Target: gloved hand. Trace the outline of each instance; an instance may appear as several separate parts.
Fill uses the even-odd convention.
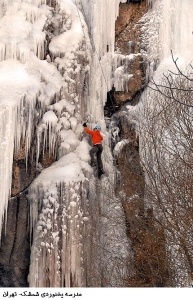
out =
[[[83,126],[83,127],[87,127],[87,125],[84,121]]]

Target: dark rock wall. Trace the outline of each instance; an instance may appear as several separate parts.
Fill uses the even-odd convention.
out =
[[[133,58],[130,63],[128,67],[128,73],[134,75],[128,82],[127,88],[128,90],[127,92],[117,91],[113,91],[113,95],[115,99],[116,104],[120,107],[122,103],[132,101],[135,96],[144,88],[146,81],[145,75],[146,71],[146,64],[142,56],[138,55],[134,55],[140,53],[140,26],[138,22],[141,18],[148,10],[148,6],[146,1],[137,1],[137,3],[121,4],[120,7],[120,12],[116,22],[115,31],[115,35],[116,41],[115,46],[115,50],[119,52],[124,55],[134,54]]]
[[[30,209],[30,205],[27,197],[27,189],[39,173],[35,165],[35,156],[31,162],[31,157],[28,158],[27,168],[24,147],[21,147],[20,151],[14,155],[12,185],[11,198],[8,205],[7,217],[5,216],[6,221],[3,226],[0,249],[0,287],[27,287],[28,283],[27,279],[30,262],[31,235],[30,237],[30,217],[29,213]],[[49,166],[55,159],[46,152],[43,157],[41,154],[40,160],[42,167],[45,168]]]
[[[144,201],[145,185],[145,181],[143,169],[141,165],[139,151],[139,142],[140,136],[137,136],[134,124],[128,122],[127,114],[124,107],[128,103],[133,106],[140,100],[140,92],[142,92],[146,84],[145,71],[145,63],[142,57],[138,56],[132,63],[127,73],[133,74],[133,79],[131,83],[128,82],[129,92],[112,91],[114,102],[117,108],[116,114],[111,115],[111,120],[115,119],[120,131],[120,139],[126,141],[119,154],[116,158],[117,167],[120,173],[120,180],[118,184],[118,195],[123,194],[122,202],[125,213],[125,218],[128,237],[131,242],[134,255],[133,274],[126,280],[129,287],[163,287],[169,286],[169,272],[167,255],[165,249],[165,237],[164,230],[155,222],[153,212],[146,208]],[[128,3],[120,5],[120,14],[116,23],[116,46],[123,55],[134,54],[140,52],[140,26],[138,22],[142,16],[146,13],[148,8],[147,1],[128,1]]]
[[[21,195],[17,197],[10,200],[7,213],[7,221],[3,228],[2,233],[1,245],[0,250],[0,287],[24,287],[28,286],[27,279],[28,272],[30,261],[30,243],[29,220],[29,204],[25,196]]]
[[[35,166],[35,158],[31,161],[29,160],[26,167],[25,147],[23,146],[17,154],[15,152],[13,164],[11,197],[8,204],[8,208],[2,232],[0,250],[0,287],[24,287],[28,286],[27,278],[30,262],[30,239],[29,216],[29,203],[26,197],[27,189],[38,173]]]

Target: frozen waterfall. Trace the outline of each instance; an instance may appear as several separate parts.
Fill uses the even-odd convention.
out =
[[[11,190],[13,155],[17,155],[21,147],[24,148],[26,159],[26,168],[28,159],[36,161],[37,167],[41,169],[39,158],[46,153],[53,156],[56,161],[41,172],[28,189],[28,198],[30,202],[30,219],[32,240],[30,272],[28,278],[30,287],[113,286],[123,286],[128,270],[126,266],[130,250],[125,231],[124,217],[119,199],[114,195],[115,172],[109,145],[109,135],[106,129],[103,112],[103,106],[106,101],[107,92],[112,86],[112,72],[111,68],[114,52],[115,21],[119,11],[119,0],[82,1],[76,0],[57,0],[53,1],[39,0],[3,0],[0,5],[0,131],[0,171],[0,191],[1,195],[0,214],[0,233]],[[90,160],[89,153],[90,146],[87,139],[83,134],[82,122],[87,118],[90,126],[97,122],[101,123],[104,136],[104,149],[103,153],[104,167],[107,176],[99,182],[93,175],[93,171],[89,164]]]
[[[193,25],[193,21],[189,13],[193,8],[193,2],[190,0],[181,1],[179,0],[156,0],[153,7],[144,17],[142,21],[144,25],[142,29],[143,31],[143,41],[148,50],[143,54],[147,54],[149,61],[159,61],[159,63],[171,58],[171,50],[173,51],[174,55],[180,58],[185,62],[185,66],[192,61],[192,57],[191,48],[193,41],[193,36],[192,31]]]

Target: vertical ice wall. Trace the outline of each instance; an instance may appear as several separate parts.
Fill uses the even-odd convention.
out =
[[[183,59],[186,65],[191,62],[192,59],[191,50],[193,39],[192,29],[193,25],[193,21],[189,13],[193,9],[193,5],[192,1],[188,0],[183,1],[177,0],[161,0],[157,0],[154,5],[152,10],[151,10],[143,17],[144,27],[142,27],[143,33],[143,37],[144,43],[147,48],[144,54],[147,54],[150,61],[157,60],[160,62],[167,59],[171,58],[171,50],[173,51],[174,55],[178,57]]]
[[[84,0],[78,0],[79,4],[87,23],[90,35],[92,48],[92,60],[90,74],[85,92],[85,96],[88,104],[87,109],[88,120],[91,127],[93,123],[99,122],[102,127],[102,132],[105,133],[103,145],[104,147],[103,155],[104,169],[108,178],[103,179],[97,183],[97,190],[101,191],[97,200],[101,215],[96,223],[96,228],[98,232],[98,237],[95,237],[95,242],[92,249],[95,253],[96,258],[93,261],[94,269],[97,271],[95,275],[91,273],[91,278],[97,277],[98,282],[92,279],[90,283],[94,286],[124,286],[124,279],[128,274],[128,267],[126,263],[130,249],[125,232],[124,216],[119,199],[115,195],[114,191],[115,181],[115,171],[113,165],[112,156],[109,147],[109,133],[105,131],[106,129],[104,118],[104,105],[107,99],[107,92],[112,89],[113,81],[114,48],[115,44],[115,21],[118,15],[120,2],[124,3],[125,1],[96,0],[92,1]]]
[[[90,68],[84,68],[87,72],[85,80],[80,71],[88,63],[90,46],[87,37],[87,30],[80,12],[74,4],[79,3],[70,1],[60,2],[60,7],[65,13],[66,29],[59,36],[53,37],[49,46],[51,56],[64,78],[64,89],[61,95],[61,100],[47,108],[48,110],[43,116],[42,120],[38,127],[38,149],[42,141],[49,144],[49,149],[58,149],[55,156],[60,159],[49,168],[41,173],[37,180],[31,185],[30,192],[32,223],[35,232],[32,250],[29,280],[31,286],[123,286],[125,277],[127,273],[126,260],[128,256],[128,244],[125,232],[125,227],[123,213],[119,201],[114,194],[114,172],[108,140],[108,134],[105,130],[103,107],[108,89],[111,89],[111,71],[112,55],[114,47],[114,33],[115,19],[118,13],[118,1],[115,1],[112,15],[112,4],[108,1],[93,3],[89,2],[89,15],[93,22],[89,23],[93,53],[90,64]],[[104,168],[108,177],[98,183],[92,175],[92,171],[89,165],[88,145],[83,139],[81,143],[82,126],[78,123],[84,121],[86,116],[89,121],[89,126],[98,121],[103,126],[104,139],[104,150],[103,154]],[[42,277],[42,269],[47,268],[46,274]],[[78,7],[85,13],[81,2]],[[80,102],[83,93],[84,101]],[[41,213],[38,218],[38,209]],[[54,267],[51,260],[55,261]],[[109,12],[109,17],[105,16]],[[49,262],[46,257],[50,257]]]
[[[29,151],[32,134],[31,127],[34,119],[38,117],[39,112],[34,109],[38,101],[40,106],[44,106],[43,100],[39,97],[41,93],[44,99],[49,103],[61,89],[61,75],[50,65],[45,61],[40,60],[44,52],[44,47],[45,35],[42,30],[47,19],[51,14],[49,9],[46,5],[41,5],[41,1],[37,1],[33,4],[25,1],[10,1],[1,2],[0,35],[0,111],[1,115],[0,136],[0,154],[1,158],[0,163],[0,192],[1,196],[0,213],[0,233],[3,218],[7,205],[11,187],[13,152],[17,152],[21,144],[25,139],[26,156]],[[49,84],[50,90],[48,94],[46,87]]]
[[[188,0],[183,1],[173,0],[158,0],[153,3],[153,8],[142,18],[142,34],[143,48],[142,53],[150,63],[147,76],[154,79],[157,84],[163,81],[163,74],[170,70],[177,72],[171,57],[171,49],[175,58],[179,57],[178,62],[179,67],[184,71],[193,58],[192,52],[193,38],[192,32],[193,24],[191,13],[193,9],[193,2]],[[162,114],[160,114],[159,103],[161,96],[147,88],[143,94],[139,105],[134,108],[129,107],[129,116],[138,120],[138,124],[141,128],[140,133],[141,148],[146,150],[141,152],[141,158],[145,157],[144,161],[149,169],[155,170],[156,183],[159,188],[160,173],[156,168],[156,164],[153,158],[155,154],[154,149],[149,142],[151,138],[151,134],[156,133],[155,139],[152,143],[156,140],[157,144],[157,154],[160,159],[164,157],[164,166],[172,178],[172,176],[169,164],[173,163],[171,158],[166,154],[163,145],[165,141],[166,148],[174,149],[170,143],[175,140],[175,147],[178,148],[179,153],[183,155],[183,150],[178,147],[178,135],[176,130],[171,139],[167,125],[163,126]],[[186,259],[181,248],[181,253],[176,254],[179,248],[178,232],[174,230],[172,233],[173,237],[166,233],[167,239],[167,248],[170,258],[172,271],[175,273],[176,286],[187,286],[190,281],[189,275],[186,268]],[[169,212],[173,211],[179,216],[179,208],[171,209],[170,204],[168,200],[169,194],[164,199],[164,188],[160,192],[160,196],[165,204],[165,209]],[[176,195],[175,204],[177,207],[181,200],[180,196]],[[171,183],[167,182],[170,187],[174,184],[174,190],[176,189],[174,181],[171,180]],[[152,125],[153,130],[148,137],[148,132]],[[175,124],[175,118],[171,117],[173,124]],[[156,206],[155,212],[159,211]],[[172,218],[169,213],[168,218]],[[190,226],[187,231],[191,230]]]
[[[62,76],[63,80],[60,96],[56,102],[47,106],[42,118],[37,127],[37,164],[43,146],[43,152],[47,151],[56,157],[57,161],[48,168],[42,171],[38,178],[34,181],[29,190],[29,199],[31,203],[31,226],[33,230],[33,240],[29,278],[30,287],[86,286],[86,277],[85,273],[87,256],[84,245],[89,244],[89,207],[88,199],[89,185],[88,177],[92,175],[92,170],[89,165],[88,144],[82,137],[82,113],[87,105],[83,101],[83,92],[85,77],[85,73],[89,71],[88,63],[90,59],[89,53],[90,47],[86,25],[78,8],[71,0],[64,1],[57,1],[57,10],[50,23],[55,29],[56,34],[50,36],[49,51],[49,58]]]
[[[79,2],[79,6],[82,7],[83,13],[84,14],[88,25],[89,31],[91,38],[91,44],[93,49],[92,62],[91,74],[89,84],[88,97],[89,107],[88,105],[89,114],[95,114],[94,122],[104,122],[103,114],[103,110],[100,108],[104,106],[106,101],[107,93],[112,87],[112,59],[114,54],[115,36],[115,21],[118,15],[119,11],[119,6],[120,0],[114,0],[113,2],[109,0],[101,1],[103,0],[96,1],[80,0],[76,0]],[[92,104],[93,100],[96,104],[94,108]],[[94,81],[95,75],[97,77]]]
[[[163,3],[163,18],[164,22],[160,29],[160,42],[163,43],[163,49],[161,55],[161,59],[165,58],[168,55],[170,55],[169,50],[173,50],[174,54],[183,58],[186,64],[192,60],[192,50],[191,50],[193,42],[193,33],[192,35],[193,21],[189,12],[193,10],[193,5],[192,1],[188,0],[184,1],[183,2],[179,0],[175,1],[174,0],[168,1],[164,0]]]

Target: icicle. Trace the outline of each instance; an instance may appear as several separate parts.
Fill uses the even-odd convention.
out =
[[[151,6],[158,0],[148,0],[148,5]]]
[[[34,48],[34,52],[37,53],[37,57],[40,59],[43,59],[44,57],[44,47],[45,37],[45,33],[42,32],[40,33],[37,35],[37,33],[34,37],[34,41],[35,45]]]
[[[188,12],[193,9],[193,2],[176,0],[177,1],[169,0],[154,1],[153,9],[148,12],[142,19],[143,26],[142,30],[144,38],[142,38],[144,43],[147,47],[147,52],[142,53],[148,56],[148,60],[158,62],[171,58],[171,49],[175,55],[184,60],[186,66],[190,62],[192,58],[191,53],[191,45],[193,37],[192,30],[186,30],[186,28],[193,28],[193,21]]]
[[[36,229],[35,240],[32,249],[32,258],[29,279],[30,286],[43,287],[53,286],[51,287],[64,286],[68,287],[75,286],[85,286],[85,277],[82,266],[83,266],[82,250],[82,240],[86,233],[84,229],[84,215],[87,215],[87,211],[86,198],[81,197],[81,201],[79,200],[81,194],[86,196],[85,189],[87,188],[85,183],[77,182],[66,185],[59,186],[55,185],[50,186],[45,192],[42,204],[43,205],[42,212],[36,225]],[[38,217],[34,215],[34,208],[30,219]],[[59,241],[59,237],[62,233],[62,245]],[[38,187],[33,186],[33,190],[36,189],[36,195],[38,192]],[[82,211],[82,207],[81,202],[84,202],[84,211]],[[31,196],[31,201],[36,205],[33,198]],[[59,212],[61,215],[60,219],[58,216]],[[46,267],[47,272],[43,272]],[[78,189],[76,188],[77,184],[79,185]],[[38,197],[42,197],[40,193]]]
[[[27,4],[29,3],[22,3],[22,8],[25,12],[26,10],[26,17],[27,21],[32,22],[30,23],[34,23],[37,20],[40,15],[41,11],[40,8],[36,7],[38,6]]]
[[[14,133],[13,135],[15,128],[14,129],[15,121],[15,112],[14,108],[10,107],[4,107],[0,112],[1,125],[0,128],[0,157],[2,158],[0,161],[0,192],[1,196],[0,207],[0,238],[1,236],[2,224],[4,219],[4,215],[6,214],[8,204],[8,200],[10,195],[11,190],[12,172],[13,155],[14,143]],[[5,217],[5,221],[6,223],[6,219]]]
[[[6,47],[4,43],[0,43],[0,61],[5,60]]]

